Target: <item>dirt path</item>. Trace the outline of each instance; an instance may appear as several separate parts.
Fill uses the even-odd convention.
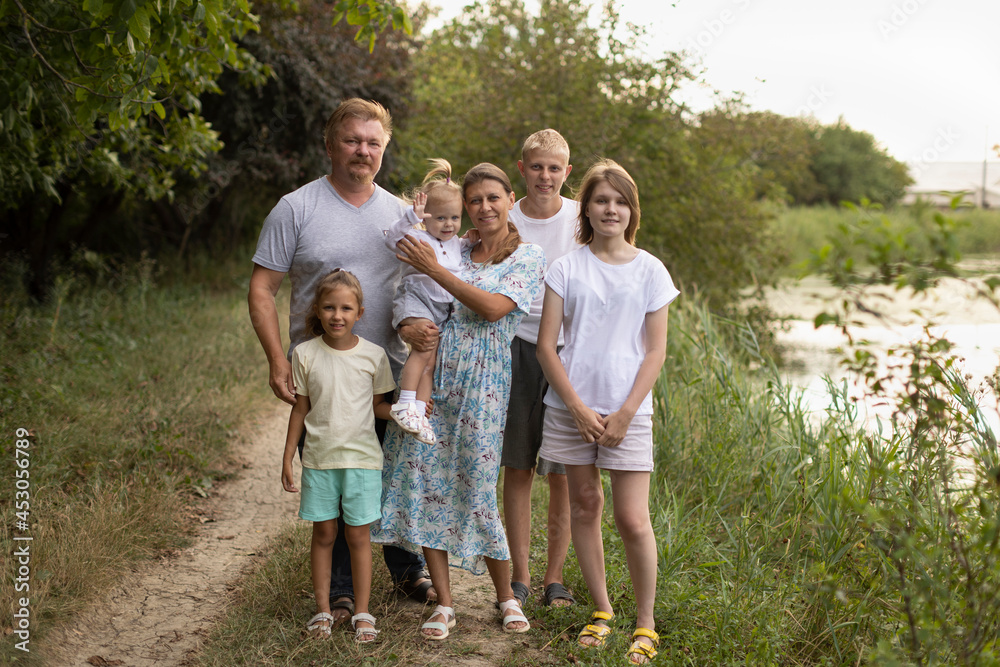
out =
[[[208,630],[224,610],[229,589],[267,539],[296,517],[299,496],[282,492],[278,479],[279,450],[287,424],[287,407],[277,404],[247,428],[249,435],[237,446],[243,469],[236,479],[215,488],[203,511],[203,523],[191,547],[143,567],[128,576],[100,602],[65,627],[54,630],[49,640],[46,664],[74,667],[103,666],[168,667],[185,665],[197,651]],[[463,628],[459,635],[466,644],[461,656],[449,655],[449,661],[468,667],[484,667],[497,663],[498,651],[488,645],[499,629],[491,580],[452,568],[451,581]],[[433,660],[442,647],[426,646],[427,658]]]
[[[101,602],[50,639],[49,645],[60,649],[48,662],[69,667],[96,665],[117,665],[135,667],[181,665],[198,646],[207,630],[223,608],[229,583],[237,577],[268,536],[294,518],[298,497],[282,492],[278,478],[281,444],[287,423],[287,409],[277,403],[247,428],[249,434],[235,453],[244,468],[236,479],[213,489],[213,497],[204,505],[203,522],[192,545],[178,554],[146,565],[126,579]]]

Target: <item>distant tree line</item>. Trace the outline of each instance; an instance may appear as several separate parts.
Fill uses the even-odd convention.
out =
[[[328,170],[321,132],[329,111],[344,98],[358,96],[377,100],[391,109],[398,128],[379,179],[397,191],[419,182],[430,157],[447,157],[460,172],[480,161],[492,161],[514,174],[522,138],[541,127],[555,127],[568,138],[580,173],[597,156],[614,157],[636,175],[644,208],[640,243],[661,256],[673,273],[719,308],[733,304],[747,285],[767,283],[783,259],[768,224],[773,201],[801,204],[867,199],[892,205],[908,182],[905,167],[886,155],[871,136],[840,123],[832,126],[747,109],[739,100],[721,100],[713,111],[696,115],[676,101],[678,88],[694,78],[679,53],[651,59],[641,53],[642,29],[621,25],[612,3],[607,3],[597,26],[587,22],[591,4],[582,0],[541,0],[538,12],[528,12],[522,0],[482,0],[426,38],[386,28],[422,26],[427,16],[424,6],[407,15],[392,3],[369,0],[300,0],[293,8],[284,0],[266,0],[249,7],[245,0],[149,0],[84,0],[80,3],[41,1],[0,5],[0,190],[4,211],[0,253],[25,256],[35,293],[43,295],[52,263],[78,247],[127,256],[142,251],[186,253],[199,246],[223,249],[252,238],[276,198]]]

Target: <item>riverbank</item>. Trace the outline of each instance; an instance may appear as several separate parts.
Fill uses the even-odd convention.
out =
[[[961,358],[962,371],[972,389],[984,389],[984,382],[995,375],[1000,361],[1000,308],[979,293],[985,288],[981,273],[1000,273],[999,257],[963,262],[959,267],[971,277],[964,279],[944,278],[937,287],[915,297],[910,291],[881,287],[872,289],[870,302],[881,314],[857,313],[856,325],[847,328],[851,336],[869,341],[868,350],[883,356],[888,348],[919,341],[927,324],[932,334],[948,338],[954,345],[953,352]],[[843,356],[839,351],[848,343],[848,337],[835,326],[814,327],[813,319],[843,296],[824,279],[810,276],[798,281],[784,281],[779,288],[767,291],[767,305],[786,322],[776,335],[776,342],[781,348],[784,363],[782,373],[789,383],[802,389],[809,406],[814,412],[821,412],[831,405],[827,377],[838,384],[848,376],[841,363]],[[888,416],[877,402],[867,400],[863,386],[848,382],[849,396],[859,401],[871,419]],[[982,391],[982,407],[992,426],[1000,433],[996,394],[991,391]]]

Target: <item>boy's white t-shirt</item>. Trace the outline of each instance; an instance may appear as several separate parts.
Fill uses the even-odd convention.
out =
[[[463,241],[456,236],[446,241],[442,241],[433,236],[425,230],[413,228],[421,222],[411,207],[407,209],[406,213],[386,231],[385,244],[391,251],[398,252],[396,244],[407,235],[426,242],[433,248],[439,264],[457,277],[461,267],[461,254]],[[401,281],[420,285],[433,302],[449,303],[454,300],[454,296],[442,287],[429,276],[419,271],[408,264],[401,262]]]
[[[517,201],[509,213],[509,220],[513,222],[523,241],[539,245],[545,253],[547,267],[551,267],[555,260],[580,247],[576,239],[576,234],[579,224],[579,202],[562,196],[562,205],[555,216],[545,219],[537,219],[526,216],[521,209],[522,200]],[[542,289],[532,304],[529,313],[522,320],[516,333],[517,337],[533,344],[537,343],[540,322],[545,290]],[[564,332],[560,331],[558,344],[563,345]]]
[[[559,355],[572,386],[584,404],[603,416],[620,409],[631,390],[645,355],[645,316],[669,304],[679,293],[661,260],[643,250],[628,264],[610,265],[598,259],[587,245],[557,260],[549,269],[545,282],[563,301],[563,325],[565,344]],[[545,405],[566,410],[565,404],[551,386],[544,399]],[[636,415],[653,414],[651,391],[644,399]]]
[[[325,343],[320,336],[297,345],[292,354],[292,372],[298,396],[309,396],[310,409],[305,418],[306,435],[302,456],[302,467],[317,469],[382,469],[383,453],[375,431],[373,397],[395,389],[388,357],[382,348],[360,337],[354,348],[345,351],[335,350]]]

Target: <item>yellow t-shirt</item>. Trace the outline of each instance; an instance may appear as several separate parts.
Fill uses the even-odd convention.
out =
[[[360,337],[355,347],[345,351],[334,350],[317,337],[299,345],[293,350],[292,371],[297,394],[310,397],[310,409],[305,418],[306,435],[302,457],[302,467],[317,469],[341,469],[345,468],[381,470],[383,460],[381,447],[374,429],[373,396],[396,389],[388,359],[382,348]]]

